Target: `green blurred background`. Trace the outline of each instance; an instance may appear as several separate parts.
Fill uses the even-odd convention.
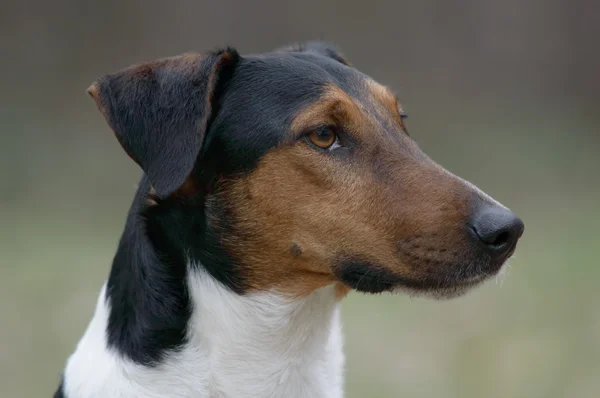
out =
[[[96,77],[133,63],[192,50],[202,51],[229,44],[243,53],[265,51],[295,41],[318,38],[336,42],[357,67],[398,91],[409,116],[408,128],[426,152],[450,170],[475,183],[523,217],[527,229],[508,272],[462,298],[441,302],[398,296],[365,296],[354,293],[344,302],[348,397],[600,397],[600,264],[597,253],[600,242],[600,135],[598,130],[600,98],[600,3],[596,1],[539,0],[397,1],[219,1],[106,0],[102,1],[3,1],[0,10],[0,388],[1,398],[50,396],[58,382],[60,372],[91,317],[97,295],[107,273],[140,172],[126,156],[84,90]]]

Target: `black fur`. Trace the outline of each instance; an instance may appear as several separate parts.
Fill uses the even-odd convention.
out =
[[[145,172],[159,196],[166,197],[182,185],[194,166],[204,138],[206,123],[210,116],[212,91],[218,78],[220,68],[229,69],[235,66],[239,57],[233,49],[228,51],[190,59],[194,62],[181,62],[167,59],[106,76],[98,80],[96,85],[107,120],[124,149]]]
[[[216,173],[223,175],[229,175],[252,170],[263,155],[271,149],[285,141],[292,117],[303,107],[319,97],[325,84],[330,78],[327,72],[313,63],[303,62],[288,54],[276,54],[255,58],[251,57],[245,58],[240,62],[233,75],[226,85],[220,106],[220,111],[216,116],[210,129],[203,151],[204,156],[200,163],[216,164]]]
[[[107,332],[108,344],[137,363],[151,365],[159,362],[165,350],[176,349],[185,342],[185,332],[191,312],[190,302],[185,281],[187,273],[185,260],[182,252],[175,255],[170,251],[159,250],[152,238],[158,234],[152,224],[143,218],[147,191],[151,188],[148,179],[144,177],[140,184],[115,256],[107,285],[106,297],[110,305],[110,312]]]
[[[228,233],[232,233],[235,227],[225,204],[211,201],[212,205],[206,204],[206,198],[202,195],[198,195],[191,198],[171,198],[163,200],[157,199],[157,204],[146,208],[143,212],[146,223],[147,234],[163,260],[171,263],[180,264],[184,269],[190,260],[193,266],[201,267],[216,280],[239,294],[243,294],[247,288],[243,277],[242,266],[223,249],[220,242]]]
[[[402,279],[387,269],[372,263],[354,260],[342,260],[336,269],[336,276],[347,285],[358,291],[369,293],[380,293],[391,289],[397,286]]]

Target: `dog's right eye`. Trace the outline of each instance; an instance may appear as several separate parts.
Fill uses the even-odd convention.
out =
[[[409,135],[408,131],[405,124],[405,121],[408,117],[408,115],[401,110],[400,111],[400,121],[401,127],[405,134]]]
[[[326,126],[315,129],[310,132],[307,136],[308,141],[313,145],[323,150],[332,150],[340,147],[339,138],[337,134],[332,127]]]

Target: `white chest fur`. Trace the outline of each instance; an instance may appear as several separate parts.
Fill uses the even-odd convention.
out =
[[[274,293],[265,293],[247,296],[239,296],[224,288],[203,272],[192,272],[188,282],[194,306],[190,323],[188,343],[178,352],[172,354],[158,366],[151,368],[135,364],[106,347],[105,329],[109,310],[102,291],[94,316],[76,351],[69,360],[65,372],[65,390],[67,397],[87,398],[96,397],[224,397],[285,397],[342,398],[342,379],[343,365],[342,340],[338,306],[333,285],[322,288],[303,299],[288,300]]]

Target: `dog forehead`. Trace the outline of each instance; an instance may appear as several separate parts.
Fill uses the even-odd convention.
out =
[[[322,99],[323,87],[330,89],[334,87],[345,94],[367,112],[388,118],[392,115],[397,116],[399,108],[395,94],[388,88],[354,67],[346,65],[331,57],[321,54],[308,51],[306,52],[272,53],[260,55],[256,57],[265,63],[256,73],[263,74],[266,82],[276,82],[275,93],[281,86],[292,100],[297,99],[317,100]],[[375,110],[385,108],[387,112],[382,113]],[[288,84],[279,85],[283,78]],[[308,101],[302,101],[303,106]],[[308,96],[304,90],[308,90]],[[266,97],[270,93],[265,93]]]
[[[281,89],[291,97],[296,99],[313,98],[318,98],[318,87],[335,85],[353,97],[359,98],[363,92],[364,82],[368,77],[356,69],[343,64],[336,60],[325,55],[309,52],[275,52],[273,53],[266,53],[245,57],[235,75],[234,85],[248,86],[258,83],[270,91],[271,95],[279,93]],[[317,96],[310,96],[313,91]]]
[[[231,173],[254,169],[262,157],[268,152],[284,142],[291,142],[294,138],[292,123],[304,112],[310,112],[311,106],[322,102],[327,98],[331,101],[331,94],[336,92],[340,94],[340,98],[350,99],[366,111],[362,117],[377,112],[371,112],[374,106],[373,93],[369,84],[373,80],[356,69],[343,64],[336,60],[323,55],[306,52],[276,52],[246,56],[242,59],[227,84],[219,105],[219,110],[211,126],[202,152],[219,156],[222,172]]]

